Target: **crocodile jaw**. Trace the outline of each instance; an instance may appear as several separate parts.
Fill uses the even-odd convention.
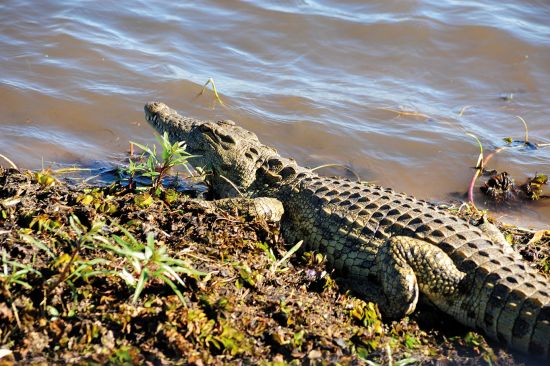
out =
[[[238,195],[238,191],[245,192],[255,182],[257,169],[270,157],[277,154],[275,150],[262,144],[255,134],[236,125],[231,121],[222,121],[214,122],[197,120],[180,116],[172,109],[160,102],[149,102],[144,106],[146,120],[159,133],[167,132],[171,142],[186,141],[186,151],[196,156],[191,161],[193,166],[202,168],[211,173],[209,180],[214,192],[220,197],[230,197]]]
[[[146,121],[158,132],[161,133],[167,132],[172,140],[176,135],[178,139],[184,138],[186,140],[186,135],[188,135],[194,126],[200,123],[201,121],[181,117],[176,119],[177,112],[163,103],[157,102],[148,102],[144,108]]]

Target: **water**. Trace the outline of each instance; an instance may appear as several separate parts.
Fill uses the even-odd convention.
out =
[[[476,134],[488,152],[503,144],[502,137],[523,138],[523,125],[516,115],[528,122],[530,142],[550,143],[550,3],[546,1],[456,1],[452,0],[382,1],[224,1],[181,2],[167,1],[3,1],[0,7],[0,153],[9,156],[19,167],[38,168],[54,163],[94,164],[111,160],[128,150],[128,140],[153,143],[153,131],[143,120],[142,106],[148,100],[160,100],[187,115],[204,119],[229,118],[256,132],[265,143],[309,166],[333,163],[348,165],[363,178],[430,200],[449,200],[454,192],[466,191],[478,153],[477,142],[465,132]],[[537,172],[550,175],[550,147],[531,151],[508,150],[495,156],[489,167],[507,171],[520,182]],[[502,221],[549,228],[550,204],[538,203],[517,211],[502,213]],[[215,104],[212,93],[196,97],[202,86],[212,76],[227,107]]]

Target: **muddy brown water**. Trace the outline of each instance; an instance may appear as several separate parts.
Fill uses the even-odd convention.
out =
[[[530,142],[550,143],[550,3],[546,1],[456,1],[450,0],[386,1],[158,1],[55,1],[3,1],[0,5],[0,152],[24,168],[39,168],[54,163],[92,165],[115,160],[128,149],[128,140],[154,143],[153,131],[143,120],[142,104],[150,100],[161,100],[185,114],[202,119],[230,118],[257,133],[265,143],[309,166],[333,163],[348,165],[363,178],[430,200],[448,201],[454,193],[466,191],[478,153],[477,143],[467,132],[477,135],[488,152],[502,144],[503,137],[523,138],[523,125],[516,115],[528,122]],[[532,151],[508,150],[492,160],[489,167],[507,171],[520,182],[537,172],[550,175],[550,147]],[[506,222],[550,228],[550,205],[538,203],[516,211],[497,214]],[[196,97],[202,86],[212,76],[227,106],[215,105],[212,93]],[[415,115],[397,111],[415,111]]]

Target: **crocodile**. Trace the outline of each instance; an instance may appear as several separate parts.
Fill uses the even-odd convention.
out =
[[[284,211],[280,225],[285,242],[292,244],[302,240],[304,248],[324,253],[328,263],[349,288],[364,299],[378,303],[384,317],[401,318],[413,312],[419,300],[429,304],[461,323],[517,351],[548,359],[550,347],[550,287],[547,279],[524,261],[501,236],[488,234],[491,230],[483,230],[437,205],[378,185],[341,178],[320,176],[312,170],[298,165],[295,160],[283,157],[273,148],[262,144],[256,135],[228,120],[213,122],[184,117],[163,103],[150,101],[144,108],[147,122],[160,133],[166,132],[172,141],[185,141],[188,152],[196,156],[191,163],[208,171],[210,184],[214,193],[220,198],[237,197],[242,194],[247,197],[270,197],[281,201]]]

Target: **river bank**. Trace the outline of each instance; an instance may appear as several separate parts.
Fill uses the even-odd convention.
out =
[[[157,197],[146,192],[138,192],[116,183],[103,187],[65,184],[47,173],[0,169],[0,234],[2,269],[0,276],[0,347],[4,355],[0,360],[1,365],[28,363],[102,364],[109,362],[117,364],[363,364],[368,360],[382,364],[475,365],[479,364],[516,365],[526,361],[521,355],[514,355],[428,308],[422,308],[411,317],[397,322],[383,322],[375,305],[362,301],[346,291],[345,284],[324,267],[324,257],[318,253],[292,253],[283,241],[276,226],[206,207],[180,193],[167,190]],[[528,244],[534,233],[508,227],[505,232],[525,258],[548,274],[548,235]]]

